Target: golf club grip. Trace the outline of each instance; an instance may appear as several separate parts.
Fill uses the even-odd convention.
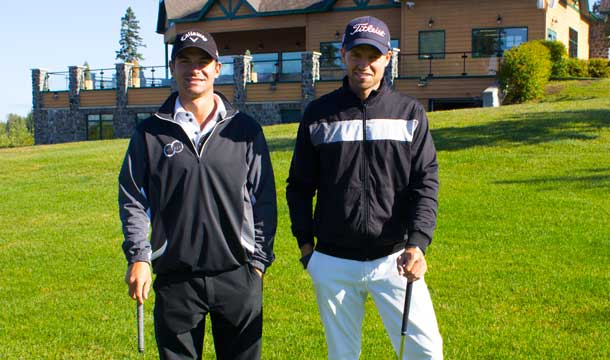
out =
[[[137,304],[137,324],[138,346],[138,351],[142,353],[143,351],[144,353],[144,305],[142,304]]]
[[[411,299],[413,282],[408,282],[407,284],[404,305],[402,323],[401,331],[401,335],[406,335],[407,331],[408,318]]]

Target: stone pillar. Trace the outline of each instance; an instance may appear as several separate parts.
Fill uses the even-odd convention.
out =
[[[34,132],[34,140],[35,144],[43,144],[47,143],[46,139],[47,129],[46,131],[47,126],[42,109],[43,103],[42,91],[45,86],[45,79],[47,75],[47,70],[41,69],[31,69],[32,77],[32,92],[33,110]]]
[[[234,56],[233,66],[234,68],[233,80],[234,82],[234,102],[236,107],[243,110],[243,106],[244,106],[247,99],[246,84],[251,81],[251,75],[252,57],[248,55],[241,55],[239,56]]]
[[[394,79],[399,76],[399,68],[398,66],[400,49],[396,48],[391,48],[391,57],[390,62],[386,68],[384,74],[384,79],[390,87],[394,87]]]
[[[81,141],[86,140],[87,136],[86,122],[84,116],[80,110],[80,90],[84,88],[84,66],[69,66],[69,109],[67,117],[62,120],[59,120],[59,116],[54,120],[55,124],[54,135],[54,142],[58,142]]]
[[[69,66],[69,102],[71,111],[77,111],[80,107],[80,91],[84,86],[84,67],[80,66]]]
[[[119,138],[129,137],[133,131],[135,123],[135,119],[130,119],[127,108],[128,100],[129,75],[134,65],[130,63],[117,63],[115,66],[117,86],[116,91],[116,107],[113,116],[114,137]]]
[[[301,86],[302,94],[301,111],[303,112],[308,104],[315,99],[315,82],[320,79],[320,66],[319,59],[322,53],[314,51],[303,52],[301,56],[302,70],[302,84]]]

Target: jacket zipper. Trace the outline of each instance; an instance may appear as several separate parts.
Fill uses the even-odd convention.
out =
[[[189,142],[198,158],[199,160],[201,157],[201,155],[205,146],[214,133],[215,130],[218,125],[234,117],[238,113],[236,112],[230,116],[220,120],[216,124],[207,138],[202,147],[201,154],[197,149],[197,147],[181,125],[170,119],[162,117],[159,113],[155,113],[155,116],[160,119],[173,124],[179,127],[189,140]]]
[[[363,200],[365,228],[365,236],[369,236],[369,210],[368,191],[369,183],[368,185],[367,159],[368,153],[367,155],[366,139],[367,141],[366,134],[367,106],[367,102],[362,102],[363,120],[363,132],[362,136],[363,140],[363,152],[362,161],[363,171],[362,169],[363,177]]]

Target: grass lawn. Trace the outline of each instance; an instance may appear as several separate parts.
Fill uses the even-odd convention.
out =
[[[441,184],[438,229],[427,255],[429,270],[427,277],[444,341],[446,359],[609,359],[610,353],[610,80],[591,82],[552,82],[542,102],[488,109],[473,109],[430,113],[430,119],[440,164]],[[151,300],[146,304],[146,355],[137,355],[135,308],[123,281],[125,263],[120,246],[122,239],[117,211],[117,176],[128,140],[119,140],[0,149],[0,359],[156,359]],[[279,221],[275,251],[278,258],[265,276],[265,311],[263,359],[325,359],[325,342],[310,280],[299,264],[296,241],[291,236],[285,194],[285,185],[297,124],[266,127],[277,183]],[[362,359],[391,359],[396,358],[371,300],[364,324]],[[205,339],[206,359],[214,359],[211,335]]]

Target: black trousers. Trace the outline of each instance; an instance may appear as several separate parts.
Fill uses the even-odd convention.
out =
[[[157,275],[154,285],[156,299],[154,311],[155,333],[160,359],[202,359],[206,315],[209,313],[212,324],[212,331],[217,359],[253,360],[260,359],[262,331],[262,279],[248,263],[234,270],[212,276],[200,276],[189,274]]]

